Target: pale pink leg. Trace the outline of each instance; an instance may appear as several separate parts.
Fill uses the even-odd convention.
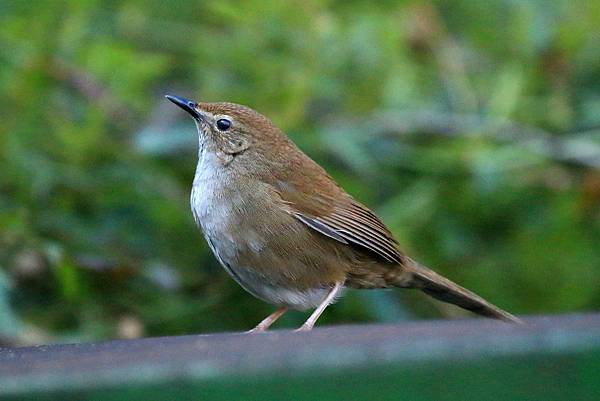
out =
[[[334,300],[337,295],[343,287],[343,283],[336,283],[336,284],[321,303],[315,310],[303,325],[295,331],[307,331],[311,330],[316,322],[327,306],[331,304]]]
[[[256,327],[246,333],[251,333],[262,332],[266,331],[271,325],[287,311],[287,307],[281,307],[267,317],[259,323]]]

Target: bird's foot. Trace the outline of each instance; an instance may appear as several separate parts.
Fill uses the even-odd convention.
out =
[[[295,330],[293,331],[296,332],[306,332],[312,330],[313,326],[312,324],[303,324],[302,326]]]

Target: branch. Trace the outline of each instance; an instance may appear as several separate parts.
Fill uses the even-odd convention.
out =
[[[478,115],[443,113],[435,111],[409,111],[407,112],[387,112],[375,114],[366,121],[359,124],[361,132],[370,132],[376,135],[394,135],[402,137],[414,136],[449,137],[484,137],[521,146],[531,151],[550,159],[578,164],[590,168],[600,169],[600,141],[594,139],[592,133],[600,131],[597,127],[587,130],[586,134],[576,133],[558,136],[541,129],[527,126],[508,121],[482,117]],[[343,124],[336,124],[336,131],[345,129]],[[357,130],[354,124],[350,129]]]

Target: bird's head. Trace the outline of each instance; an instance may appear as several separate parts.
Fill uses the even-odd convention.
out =
[[[268,118],[248,107],[232,103],[201,103],[176,96],[167,95],[166,98],[190,114],[194,119],[196,123],[201,142],[218,151],[233,155],[250,150],[258,152],[262,149],[275,147],[280,144],[289,142],[285,136]]]

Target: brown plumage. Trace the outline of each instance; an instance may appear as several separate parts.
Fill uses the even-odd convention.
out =
[[[295,146],[270,120],[247,107],[229,103],[197,103],[178,97],[167,97],[195,117],[199,131],[200,151],[191,200],[194,216],[216,257],[237,282],[255,296],[280,307],[274,314],[266,318],[255,330],[265,330],[288,308],[300,309],[318,307],[301,329],[310,329],[327,305],[333,301],[342,287],[365,288],[417,288],[437,299],[457,305],[481,315],[511,322],[520,322],[517,318],[409,258],[400,251],[398,244],[384,224],[367,208],[347,194],[322,168]]]

